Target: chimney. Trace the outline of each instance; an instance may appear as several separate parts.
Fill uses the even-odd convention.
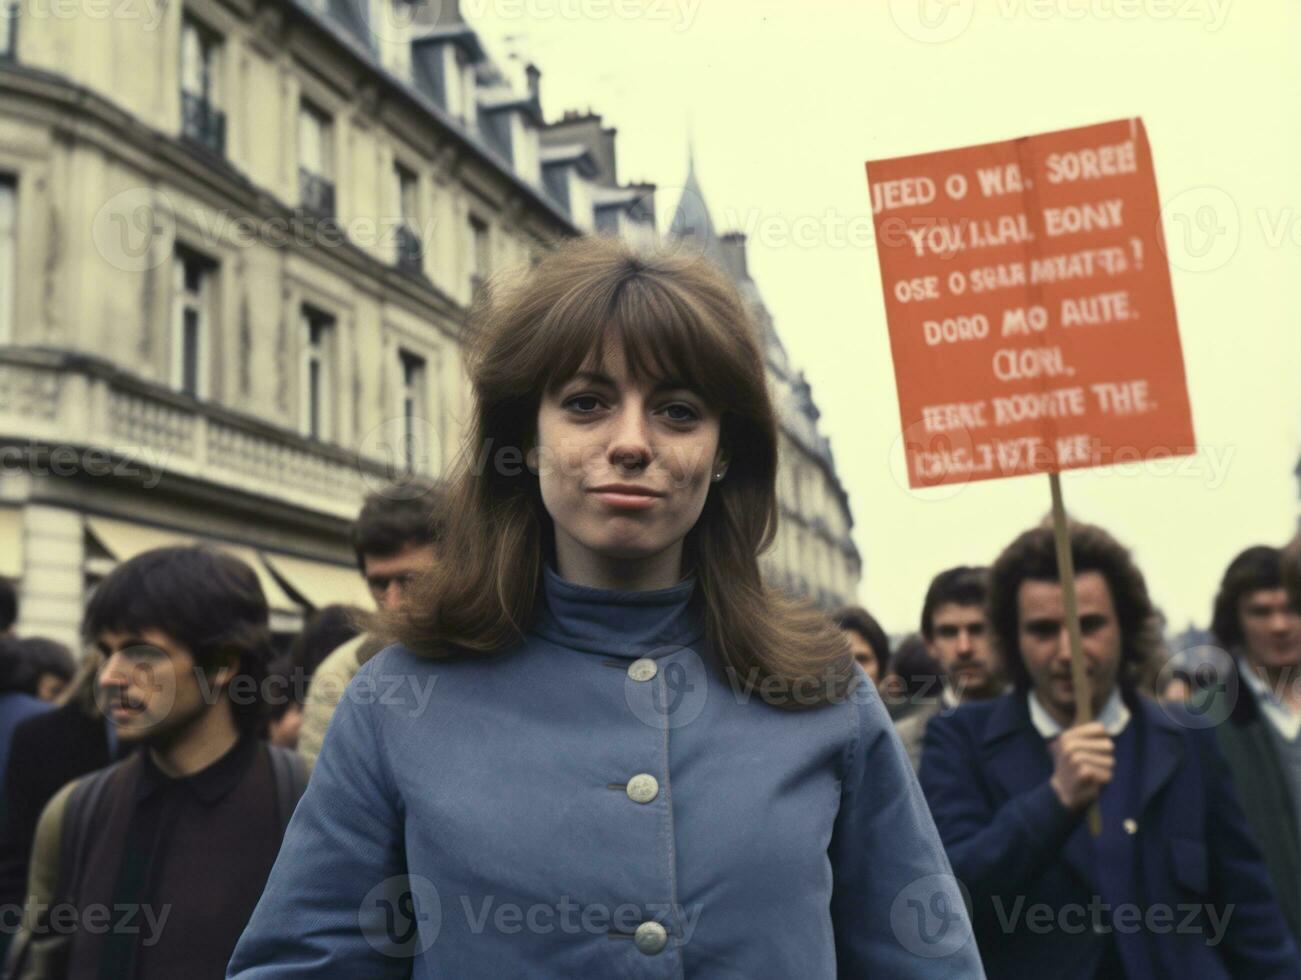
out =
[[[527,83],[527,87],[531,98],[535,100],[540,100],[540,83],[541,71],[531,62],[525,66],[525,72]]]
[[[741,232],[731,232],[721,236],[721,248],[724,268],[732,278],[739,281],[749,279],[746,250],[746,235]]]
[[[435,21],[441,26],[463,24],[464,20],[460,8],[460,0],[443,0],[435,9]]]

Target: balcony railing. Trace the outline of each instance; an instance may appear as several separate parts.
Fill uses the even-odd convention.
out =
[[[396,235],[397,257],[397,265],[402,271],[413,274],[421,274],[423,270],[423,250],[421,240],[412,229],[404,224],[398,226]]]
[[[306,210],[322,218],[333,219],[335,215],[335,188],[333,183],[322,176],[304,168],[299,168],[300,205]]]
[[[0,60],[9,60],[16,59],[17,53],[20,5],[12,0],[3,0],[0,4]]]
[[[98,475],[156,480],[171,477],[200,481],[224,491],[244,492],[343,519],[352,519],[365,492],[400,475],[393,461],[376,457],[370,445],[353,449],[310,442],[287,430],[213,404],[195,401],[128,375],[106,362],[49,351],[9,349],[0,352],[0,445],[18,441],[28,447],[73,446],[90,448],[117,463],[101,467]]]
[[[217,156],[225,156],[225,115],[203,96],[183,91],[181,95],[182,113],[182,133],[185,138],[201,146]]]

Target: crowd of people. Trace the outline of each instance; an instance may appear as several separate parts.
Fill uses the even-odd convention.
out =
[[[409,478],[368,497],[353,528],[354,553],[376,608],[323,607],[279,650],[257,575],[239,559],[204,545],[154,549],[121,564],[97,584],[84,614],[82,660],[49,640],[12,637],[16,597],[0,587],[0,903],[9,978],[492,976],[1301,977],[1301,546],[1248,548],[1227,567],[1211,613],[1216,651],[1165,651],[1148,587],[1129,550],[1101,527],[1072,522],[1069,536],[1090,720],[1079,721],[1064,594],[1050,525],[1024,530],[990,563],[943,570],[926,590],[918,633],[895,644],[862,607],[825,615],[760,583],[756,559],[774,512],[775,436],[754,340],[721,324],[745,322],[729,286],[688,260],[652,262],[592,244],[547,259],[469,350],[478,408],[474,439],[562,452],[560,435],[584,434],[570,467],[527,464],[534,491],[517,495],[501,471],[467,469],[450,488]],[[690,356],[750,413],[709,430],[708,388],[675,353],[685,336]],[[584,361],[583,316],[591,308],[621,343]],[[520,391],[540,391],[535,437],[515,431]],[[681,448],[674,484],[648,484],[666,447]],[[639,350],[627,323],[676,329]],[[530,373],[517,359],[548,351],[560,362]],[[624,482],[569,484],[603,466]],[[815,678],[818,697],[796,704],[790,693]],[[789,650],[822,650],[816,673]],[[665,397],[638,372],[677,382]],[[537,531],[543,507],[555,525],[545,541]],[[533,329],[534,346],[503,342]]]
[[[1094,976],[1196,976],[1295,975],[1301,924],[1301,536],[1289,548],[1251,546],[1226,568],[1211,613],[1215,647],[1166,651],[1144,577],[1125,548],[1102,528],[1077,523],[1070,532],[1082,645],[1094,720],[1079,725],[1053,530],[1045,525],[1019,535],[989,568],[958,567],[935,576],[923,604],[920,637],[905,638],[892,658],[884,634],[866,609],[846,607],[836,615],[862,666],[877,684],[913,762],[955,872],[967,888],[985,968],[990,976],[1060,975],[1061,964],[1101,954]],[[1101,833],[1093,836],[1079,817],[1094,804],[1102,811]],[[1023,916],[1038,906],[1050,926],[1035,930]]]

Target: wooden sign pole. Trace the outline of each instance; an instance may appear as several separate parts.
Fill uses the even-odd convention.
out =
[[[1059,577],[1062,585],[1070,648],[1072,680],[1075,697],[1075,725],[1082,725],[1092,720],[1091,688],[1084,660],[1076,597],[1074,568],[1059,473],[1051,472],[1049,477],[1052,500],[1052,509]],[[1094,837],[1101,833],[1101,812],[1096,799],[1089,807],[1087,818],[1090,831]]]

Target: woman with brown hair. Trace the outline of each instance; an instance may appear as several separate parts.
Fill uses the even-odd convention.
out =
[[[962,900],[914,777],[878,697],[827,618],[765,586],[757,562],[776,528],[777,428],[755,330],[734,288],[704,261],[641,255],[606,239],[563,244],[518,282],[500,284],[473,321],[465,353],[475,397],[473,420],[450,499],[442,557],[394,629],[398,641],[364,666],[341,702],[270,881],[230,965],[230,976],[677,977],[981,976]]]

